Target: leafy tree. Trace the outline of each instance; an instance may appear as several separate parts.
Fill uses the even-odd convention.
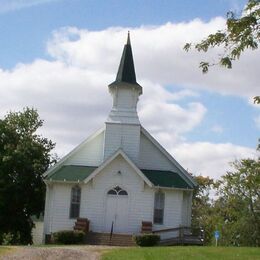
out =
[[[232,68],[232,62],[239,59],[242,53],[247,49],[253,50],[257,49],[260,42],[260,0],[249,0],[241,16],[237,17],[234,12],[231,11],[227,13],[226,27],[224,30],[220,30],[213,34],[208,35],[207,38],[198,43],[194,44],[190,43],[185,43],[184,50],[188,51],[192,48],[194,48],[198,51],[208,52],[209,49],[219,47],[223,47],[224,50],[222,54],[218,59],[217,63],[206,61],[201,61],[199,66],[202,70],[203,74],[204,73],[208,72],[210,66],[219,65],[223,66],[230,69]],[[260,96],[254,97],[254,102],[260,104]]]
[[[201,227],[204,231],[205,239],[205,243],[208,244],[211,242],[212,236],[213,231],[215,227],[214,222],[214,217],[213,219],[214,213],[213,202],[210,198],[210,193],[214,188],[214,180],[208,177],[198,176],[195,177],[195,178],[198,184],[198,185],[194,191],[193,195],[192,212],[192,227],[195,228]]]
[[[234,244],[232,245],[255,246],[260,246],[260,160],[259,158],[255,160],[251,159],[243,159],[233,163],[234,171],[226,173],[218,183],[218,193],[219,197],[215,203],[215,209],[219,216],[217,225],[218,224],[221,229],[222,233],[222,244],[227,245]]]
[[[31,218],[32,215],[39,215],[44,210],[44,203],[45,187],[42,175],[47,169],[53,161],[50,153],[55,144],[35,132],[43,125],[43,121],[39,119],[39,115],[35,109],[26,108],[21,112],[10,112],[4,118],[0,120],[0,232],[12,234],[13,239],[12,243],[20,243],[27,244],[32,242],[31,232],[33,225]]]

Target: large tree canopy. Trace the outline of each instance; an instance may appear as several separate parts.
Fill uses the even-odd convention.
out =
[[[37,111],[33,109],[26,108],[21,112],[9,112],[0,122],[0,233],[9,233],[13,235],[13,242],[26,244],[31,243],[31,230],[33,226],[31,219],[31,215],[39,215],[44,210],[44,203],[45,187],[42,175],[52,163],[52,158],[50,153],[54,146],[52,142],[36,133],[38,129],[44,123],[39,118]]]
[[[260,246],[260,158],[256,159],[243,159],[232,163],[233,167],[233,171],[227,172],[219,181],[214,181],[208,177],[204,177],[200,176],[196,177],[198,186],[194,193],[192,213],[192,223],[193,227],[200,227],[204,229],[205,233],[205,243],[210,244],[214,243],[214,230],[220,230],[220,244],[227,246],[233,245],[240,246]],[[209,192],[213,188],[215,196],[210,199]]]
[[[223,235],[223,243],[227,245],[234,244],[232,245],[255,246],[260,246],[260,160],[259,158],[255,160],[251,159],[243,159],[233,163],[234,171],[231,171],[224,175],[220,181],[218,190],[219,198],[216,202],[215,208],[220,217],[220,224]]]
[[[214,214],[214,209],[212,206],[212,200],[210,197],[210,192],[214,187],[214,180],[208,177],[198,176],[195,177],[198,185],[196,188],[193,193],[192,214],[192,227],[197,228],[199,227],[204,230],[205,239],[204,243],[208,244],[211,242],[212,238],[212,234],[214,230],[215,226],[214,225],[214,220],[212,217]]]

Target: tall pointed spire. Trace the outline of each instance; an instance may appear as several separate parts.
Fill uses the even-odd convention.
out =
[[[132,124],[136,125],[140,125],[140,124],[137,112],[137,105],[140,95],[142,95],[142,88],[136,81],[135,71],[132,52],[130,40],[130,35],[128,31],[127,41],[124,47],[117,75],[116,80],[107,87],[109,87],[109,91],[112,96],[113,100],[113,105],[108,117],[107,123]]]
[[[127,42],[124,47],[121,59],[116,78],[116,80],[108,86],[117,85],[121,84],[119,83],[124,83],[133,84],[139,86],[141,86],[136,82],[136,78],[134,64],[131,45],[130,38],[130,34],[128,30]]]

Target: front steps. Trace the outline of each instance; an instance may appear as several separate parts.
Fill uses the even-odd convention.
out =
[[[120,246],[136,246],[136,245],[132,238],[132,235],[122,234],[113,234],[110,241],[110,233],[104,233],[88,232],[86,235],[85,239],[85,243],[87,244],[94,245],[101,245]]]

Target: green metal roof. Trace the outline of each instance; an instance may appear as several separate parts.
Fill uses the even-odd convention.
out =
[[[193,187],[187,183],[179,174],[171,171],[149,170],[145,169],[141,169],[142,173],[151,181],[154,186],[173,188],[191,189]],[[89,166],[66,165],[58,169],[52,174],[46,178],[48,180],[73,182],[82,181],[88,177],[97,167]]]
[[[177,188],[188,189],[192,189],[193,187],[186,182],[183,178],[181,178],[179,174],[171,171],[150,170],[145,169],[141,169],[141,170],[146,177],[156,186],[162,187]]]
[[[65,165],[67,166],[63,166],[53,173],[52,175],[48,176],[47,177],[48,180],[61,181],[82,181],[88,177],[97,167],[87,166]]]
[[[141,86],[136,82],[136,78],[134,64],[133,58],[131,45],[130,40],[130,36],[128,32],[128,34],[127,43],[125,44],[122,55],[120,63],[118,70],[117,76],[115,81],[108,86],[110,86],[117,85],[124,82],[127,83],[136,85],[136,87],[141,88]]]

